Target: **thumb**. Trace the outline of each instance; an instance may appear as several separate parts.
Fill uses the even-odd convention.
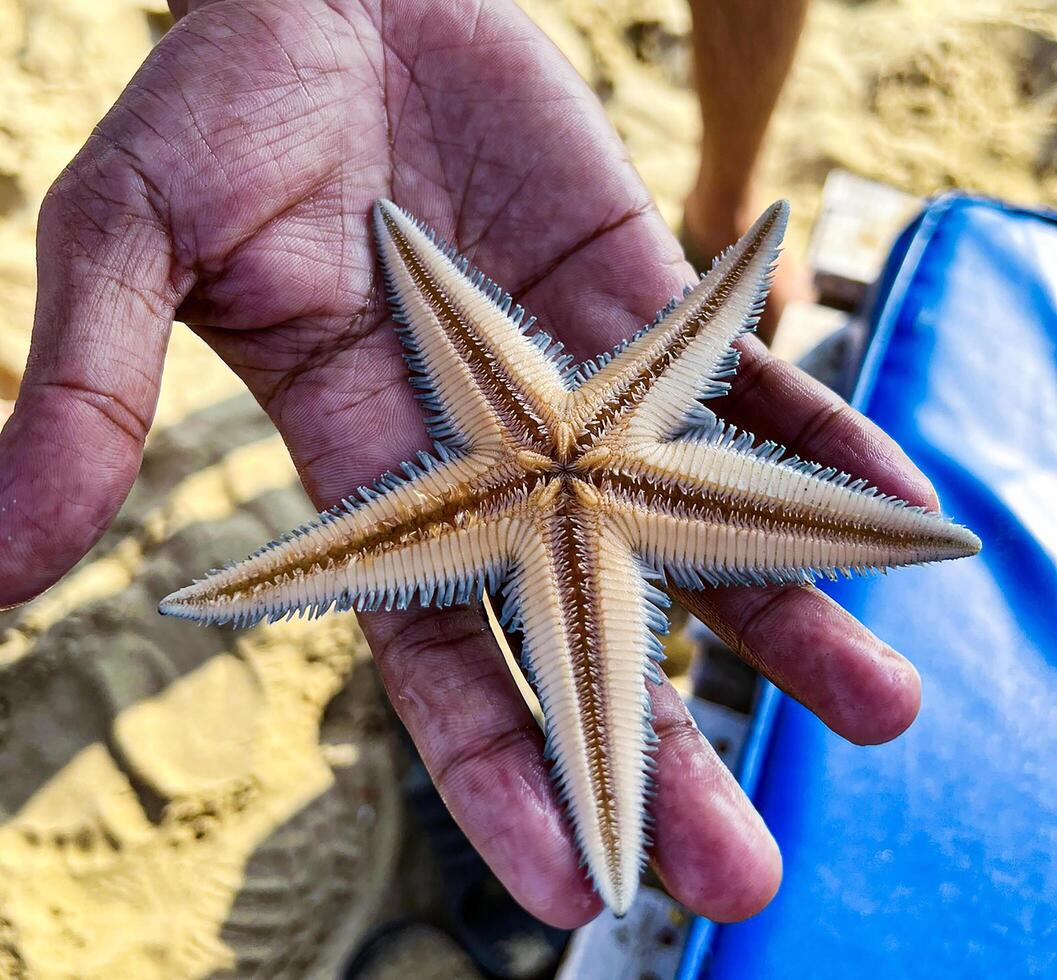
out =
[[[0,606],[26,601],[55,582],[95,543],[112,520],[132,485],[140,464],[144,439],[154,413],[176,298],[170,281],[171,249],[169,237],[151,202],[151,193],[128,153],[97,133],[53,186],[42,207],[38,227],[38,291],[30,354],[14,410],[0,434]]]

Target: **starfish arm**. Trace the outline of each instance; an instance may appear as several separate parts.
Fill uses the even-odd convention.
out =
[[[685,428],[699,406],[699,400],[726,394],[730,385],[724,380],[735,372],[739,355],[731,344],[754,327],[760,315],[788,217],[788,204],[780,201],[769,208],[736,244],[717,258],[708,273],[678,301],[661,310],[653,324],[643,330],[627,344],[594,363],[580,367],[582,383],[575,395],[580,430],[578,444],[584,450],[613,438],[669,438]]]
[[[804,582],[815,578],[967,556],[978,552],[981,541],[970,531],[936,514],[881,493],[848,475],[794,457],[782,458],[783,449],[772,443],[755,444],[751,435],[715,421],[709,429],[696,432],[697,437],[639,447],[622,458],[604,482],[614,517],[643,559],[683,586]]]
[[[504,445],[546,453],[569,393],[559,346],[542,332],[528,333],[534,322],[520,306],[512,307],[512,298],[437,238],[436,234],[390,202],[381,199],[375,207],[375,232],[394,317],[400,324],[414,381],[431,413],[430,427],[432,436],[455,447],[479,449]]]
[[[523,530],[521,518],[528,494],[523,476],[514,466],[493,466],[491,459],[470,457],[419,467],[406,463],[407,480],[387,473],[373,489],[360,488],[361,501],[348,499],[315,520],[266,545],[249,557],[217,571],[161,600],[160,612],[206,624],[231,622],[240,627],[295,614],[321,615],[330,608],[366,610],[409,606],[417,594],[422,604],[446,605],[473,600],[486,584],[496,588],[508,558]]]
[[[626,912],[636,894],[646,846],[645,805],[649,790],[650,746],[654,740],[646,678],[660,679],[654,661],[661,658],[660,645],[650,630],[667,628],[660,604],[667,604],[667,597],[645,581],[639,563],[624,540],[605,525],[596,509],[565,497],[552,514],[536,518],[535,532],[524,537],[505,587],[504,617],[523,632],[523,665],[540,698],[546,721],[547,755],[554,760],[554,775],[569,812],[585,863],[602,898],[617,915]]]

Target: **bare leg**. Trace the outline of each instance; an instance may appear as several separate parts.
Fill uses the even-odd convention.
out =
[[[767,126],[792,61],[805,16],[808,0],[691,0],[696,79],[703,120],[703,138],[699,176],[686,201],[683,235],[699,256],[710,257],[745,231],[761,204],[754,196],[753,175]],[[758,328],[761,338],[768,344],[773,336],[781,305],[795,293],[808,291],[797,283],[795,270],[781,268],[767,316]]]

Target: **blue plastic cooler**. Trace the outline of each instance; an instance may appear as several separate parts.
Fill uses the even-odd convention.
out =
[[[872,336],[852,402],[891,434],[935,483],[945,512],[976,530],[985,545],[980,557],[834,585],[829,590],[843,605],[914,662],[923,677],[922,713],[908,733],[885,747],[862,748],[847,744],[788,698],[764,697],[758,749],[745,759],[742,776],[783,850],[786,877],[772,906],[745,924],[715,927],[700,921],[693,930],[680,973],[685,978],[1057,977],[1057,219],[1049,215],[953,194],[931,204],[897,242],[883,276],[872,319]]]

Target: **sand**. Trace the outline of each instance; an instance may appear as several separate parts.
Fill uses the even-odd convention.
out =
[[[401,819],[391,735],[365,647],[351,616],[259,628],[244,634],[174,627],[154,615],[154,598],[214,562],[243,552],[302,518],[309,509],[280,443],[230,375],[188,331],[176,328],[144,473],[114,528],[66,582],[23,609],[0,616],[0,975],[51,978],[259,976],[333,976],[335,965],[375,919],[400,854]],[[1021,0],[817,0],[773,129],[760,177],[760,198],[788,196],[795,210],[789,252],[802,256],[825,174],[837,165],[923,195],[958,185],[1029,203],[1057,203],[1057,12],[1052,3]],[[162,5],[128,1],[0,0],[0,400],[14,397],[25,357],[33,309],[35,216],[41,197],[165,27]],[[695,168],[699,118],[689,84],[688,13],[680,0],[524,0],[524,4],[598,92],[672,226]]]
[[[365,645],[352,617],[285,623],[240,633],[225,629],[189,630],[156,615],[156,596],[231,554],[244,553],[310,514],[280,442],[247,395],[188,418],[158,436],[149,448],[140,487],[112,531],[77,570],[39,601],[0,617],[0,901],[9,973],[43,977],[330,976],[370,923],[395,867],[401,824],[393,740]]]
[[[795,63],[774,119],[758,183],[761,202],[784,196],[791,200],[793,217],[787,244],[791,255],[803,257],[826,173],[838,166],[922,196],[959,186],[1030,204],[1057,204],[1057,7],[1049,0],[891,0],[814,0]],[[524,0],[524,4],[600,95],[639,170],[672,227],[680,224],[682,199],[695,174],[700,123],[692,90],[688,8],[682,0]]]

